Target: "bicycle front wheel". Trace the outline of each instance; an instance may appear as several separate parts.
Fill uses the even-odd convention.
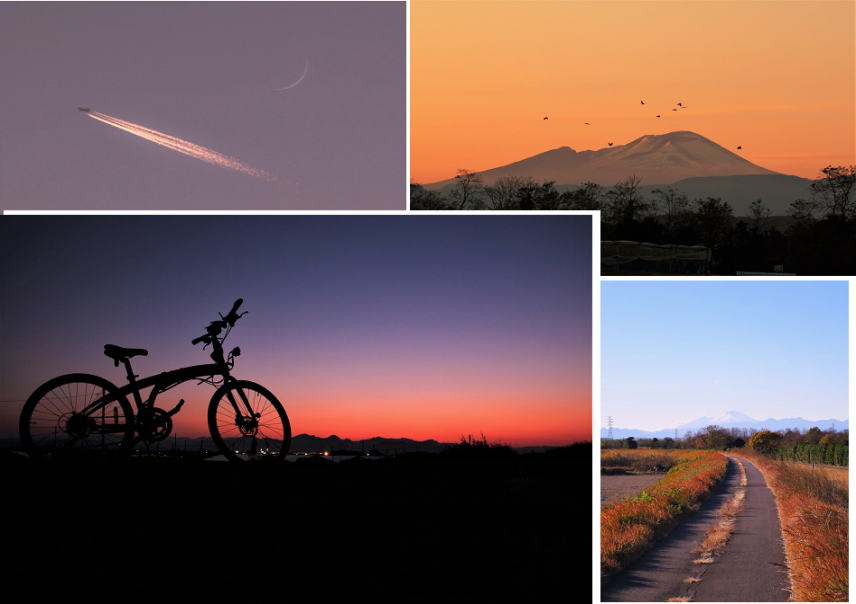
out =
[[[283,407],[274,395],[264,387],[249,381],[235,381],[222,386],[213,396],[209,406],[208,415],[209,428],[215,444],[226,457],[233,461],[274,461],[283,460],[288,452],[291,440],[291,430],[290,423]]]
[[[19,421],[19,431],[23,448],[33,457],[42,457],[48,455],[78,455],[84,452],[97,452],[114,453],[128,450],[134,436],[134,413],[126,398],[117,394],[117,387],[101,377],[87,374],[68,374],[50,380],[38,388],[25,403]]]

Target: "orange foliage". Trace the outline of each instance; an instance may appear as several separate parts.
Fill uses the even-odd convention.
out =
[[[727,459],[718,452],[696,451],[670,451],[669,454],[677,456],[678,461],[663,479],[637,496],[604,508],[601,513],[601,566],[603,575],[615,572],[646,549],[683,513],[697,507],[726,474]]]
[[[809,467],[801,463],[775,461],[754,453],[744,451],[739,454],[751,459],[762,471],[768,484],[776,496],[795,600],[800,601],[847,601],[849,596],[848,569],[848,515],[846,482],[829,477],[822,469]]]

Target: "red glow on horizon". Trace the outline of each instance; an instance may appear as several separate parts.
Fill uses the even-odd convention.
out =
[[[326,400],[324,405],[318,400],[301,400],[299,404],[285,404],[294,435],[307,434],[323,438],[333,435],[354,441],[367,440],[375,437],[395,439],[406,438],[418,441],[431,440],[454,443],[470,435],[477,437],[485,436],[489,442],[519,446],[560,446],[583,441],[591,441],[591,398],[585,395],[572,398],[541,399],[536,406],[511,397],[501,401],[487,397],[481,400],[465,397],[447,400],[444,404],[431,404],[414,399],[405,406],[396,401],[378,402],[368,406],[353,400]],[[175,435],[208,438],[207,403],[188,404],[175,418]]]

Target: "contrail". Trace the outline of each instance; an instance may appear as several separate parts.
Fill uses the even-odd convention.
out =
[[[120,129],[165,147],[207,163],[235,170],[259,178],[271,180],[272,176],[265,172],[254,168],[236,159],[219,153],[211,149],[153,129],[102,113],[87,111],[87,116]]]

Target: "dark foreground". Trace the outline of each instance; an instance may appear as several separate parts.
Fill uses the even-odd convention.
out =
[[[291,601],[296,594],[310,592],[321,601],[348,597],[358,601],[485,601],[496,598],[538,601],[561,594],[579,601],[590,601],[591,501],[590,448],[574,448],[560,455],[532,454],[499,459],[445,459],[435,455],[408,456],[378,461],[295,463],[274,466],[165,459],[92,460],[85,463],[36,463],[12,453],[1,452],[5,507],[5,600],[12,602],[71,598],[82,601]]]

